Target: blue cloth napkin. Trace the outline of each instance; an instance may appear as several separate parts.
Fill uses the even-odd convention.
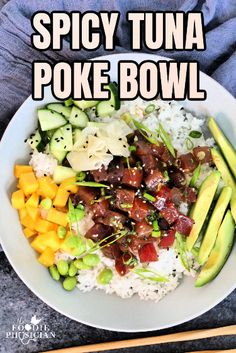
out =
[[[160,55],[165,55],[179,60],[183,59],[198,60],[202,71],[210,75],[225,87],[231,93],[236,97],[236,0],[168,0],[128,0],[69,0],[9,0],[0,12],[0,101],[1,111],[0,128],[2,132],[14,113],[31,92],[31,65],[33,60],[47,60],[51,62],[62,60],[71,61],[94,57],[106,54],[102,47],[92,53],[84,50],[70,52],[68,41],[64,40],[62,51],[56,52],[48,51],[40,52],[32,48],[30,38],[32,31],[30,19],[34,12],[41,10],[50,12],[54,10],[68,11],[77,10],[82,12],[91,10],[96,11],[104,10],[109,11],[116,10],[120,11],[121,15],[117,32],[116,47],[116,52],[123,52],[130,51],[129,42],[129,29],[126,19],[126,12],[134,10],[163,11],[182,11],[201,10],[204,16],[206,35],[207,50],[202,52],[195,51],[191,52],[155,51]]]

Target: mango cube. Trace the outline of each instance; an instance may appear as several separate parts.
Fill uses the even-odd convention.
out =
[[[29,238],[36,234],[36,231],[32,230],[28,228],[24,228],[23,233],[24,231],[24,235],[27,237],[25,238]]]
[[[35,223],[33,219],[28,215],[25,216],[25,217],[21,219],[21,224],[25,227],[30,229],[33,230],[35,229]]]
[[[54,225],[50,222],[46,220],[39,218],[35,223],[35,230],[39,232],[40,233],[45,233],[49,231],[54,230]]]
[[[19,209],[19,216],[20,220],[21,220],[27,216],[28,214],[27,210],[25,209],[27,208],[21,208],[23,209]]]
[[[76,181],[76,177],[70,177],[72,178],[68,178],[63,181],[60,186],[63,189],[72,193],[76,193],[78,191],[78,187],[79,186],[75,185]]]
[[[69,192],[61,187],[59,187],[53,203],[54,206],[59,207],[65,207],[67,203],[69,196]]]
[[[48,267],[52,266],[54,263],[54,253],[52,249],[48,248],[46,248],[43,252],[38,258],[38,260],[43,266]]]
[[[39,195],[37,193],[33,193],[29,198],[26,203],[26,206],[37,207],[38,207],[39,203]]]
[[[36,178],[33,172],[29,172],[31,173],[24,173],[20,175],[19,182],[20,189],[22,189],[25,195],[30,195],[36,192],[39,186],[38,180]]]
[[[57,210],[53,208],[51,208],[48,213],[47,216],[47,220],[51,222],[55,223],[64,227],[66,227],[67,223],[68,223],[67,214],[63,212]]]
[[[11,199],[12,206],[17,209],[21,209],[24,208],[25,204],[25,196],[22,190],[18,190],[18,191],[13,192]]]
[[[47,247],[51,248],[54,252],[58,250],[60,247],[62,242],[63,241],[59,239],[56,232],[55,231],[51,231],[43,234],[39,234],[37,237],[37,241],[35,243],[38,245],[39,249],[43,249]]]
[[[21,174],[33,172],[33,170],[31,166],[27,165],[15,165],[14,170],[14,174],[16,178],[18,178],[22,175]]]
[[[49,176],[47,176],[38,179],[39,183],[39,189],[38,193],[45,198],[47,198],[47,197],[53,200],[56,195],[58,188],[58,187],[54,182]]]
[[[28,213],[28,215],[33,219],[34,223],[38,218],[40,213],[39,214],[39,209],[37,207],[27,206],[26,205],[26,209]]]

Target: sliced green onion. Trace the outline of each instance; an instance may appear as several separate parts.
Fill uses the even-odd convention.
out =
[[[202,134],[200,131],[192,130],[189,134],[190,137],[193,138],[199,138],[203,135]]]
[[[174,157],[176,156],[175,151],[170,138],[168,134],[165,130],[161,123],[159,125],[159,135],[161,139],[166,146],[169,151],[172,155]]]
[[[104,200],[112,198],[112,195],[106,195],[108,196],[103,196],[96,200],[92,200],[91,203],[91,204],[98,203]]]
[[[189,184],[190,187],[195,187],[197,181],[199,177],[201,170],[201,165],[199,162],[199,164],[196,169],[195,169],[192,177]]]
[[[169,175],[167,170],[165,170],[163,174],[166,182],[168,182],[170,179]]]
[[[156,219],[152,222],[153,228],[155,231],[159,231],[159,227],[158,222]]]
[[[126,161],[128,169],[130,169],[130,166],[129,157],[126,157]]]
[[[134,119],[133,118],[133,122],[136,128],[149,142],[154,144],[158,144],[157,135],[149,130],[146,126],[141,123],[140,123]]]
[[[139,277],[157,282],[169,282],[169,279],[163,276],[162,276],[156,272],[148,269],[140,268],[136,268],[131,271],[133,272],[139,276]]]
[[[84,205],[83,205],[79,203],[76,208],[76,209],[83,210],[85,209]]]
[[[77,176],[77,181],[80,182],[84,180],[86,176],[86,173],[83,171],[82,171],[78,173]]]
[[[132,121],[132,117],[130,113],[124,113],[119,117],[126,122],[128,124]]]
[[[72,105],[73,104],[73,100],[74,99],[70,98],[65,101],[64,102],[65,106],[67,107]]]
[[[187,137],[185,140],[185,143],[188,150],[192,150],[194,146],[194,145],[190,138]]]
[[[122,203],[121,206],[123,208],[131,208],[134,206],[132,204],[126,203]]]
[[[150,194],[146,192],[144,192],[143,197],[150,201],[151,202],[153,202],[157,199],[155,197]]]
[[[153,104],[149,104],[145,109],[145,113],[148,114],[152,113],[155,109],[155,105]]]
[[[108,188],[109,188],[109,186],[105,184],[98,183],[96,182],[82,181],[80,182],[76,182],[76,185],[81,186],[95,187]]]
[[[52,200],[50,198],[47,198],[43,199],[40,203],[40,205],[43,209],[48,210],[52,207]]]
[[[198,259],[199,252],[199,248],[195,247],[193,247],[191,251],[191,252],[196,260],[197,259]]]
[[[151,234],[152,237],[157,238],[161,236],[161,232],[159,231],[153,230]]]
[[[136,151],[137,147],[136,149],[136,146],[132,145],[129,146],[129,151],[131,152]]]
[[[180,233],[176,232],[176,244],[177,250],[180,255],[180,258],[183,265],[189,272],[190,270],[190,266],[187,253],[186,245],[186,241],[184,241],[182,235]]]

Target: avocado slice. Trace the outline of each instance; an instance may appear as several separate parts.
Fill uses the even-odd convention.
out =
[[[215,164],[217,168],[220,172],[223,180],[226,185],[231,187],[232,191],[232,194],[230,204],[232,215],[236,223],[236,184],[234,179],[223,157],[217,149],[213,148],[211,150],[212,157]]]
[[[203,182],[201,186],[199,191],[197,200],[190,212],[190,216],[195,222],[189,236],[188,235],[186,242],[187,248],[190,252],[194,245],[197,240],[206,218],[208,213],[215,194],[220,180],[221,175],[219,171],[213,171]]]
[[[214,247],[210,254],[210,255],[206,263],[203,267],[195,283],[195,287],[200,287],[206,284],[214,279],[219,273],[223,267],[231,251],[233,245],[234,237],[235,223],[230,210],[228,210],[220,227]]]
[[[209,222],[208,225],[207,229],[202,241],[199,252],[198,257],[198,261],[200,265],[203,265],[207,260],[214,246],[218,232],[228,205],[230,201],[232,193],[232,189],[228,186],[225,186],[222,190],[214,209]]]
[[[227,162],[234,176],[236,177],[236,152],[231,144],[221,130],[212,116],[208,120],[208,126],[215,140],[219,146],[222,151]]]

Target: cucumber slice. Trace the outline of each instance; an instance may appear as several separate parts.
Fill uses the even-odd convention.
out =
[[[75,129],[73,132],[73,140],[74,144],[80,139],[82,131],[79,129]]]
[[[56,131],[52,137],[50,143],[50,151],[53,155],[58,161],[60,163],[62,162],[66,155],[68,151],[71,151],[73,146],[72,133],[72,125],[68,124],[64,126],[56,130]]]
[[[61,184],[62,181],[68,178],[76,176],[77,173],[71,168],[62,166],[56,166],[55,171],[54,169],[53,179],[56,184]]]
[[[71,116],[70,114],[69,122],[75,127],[81,128],[85,128],[86,127],[88,122],[88,118],[87,114],[80,109],[74,106],[71,111]]]
[[[72,105],[73,105],[73,100],[74,99],[70,98],[65,101],[64,102],[65,106],[68,107]]]
[[[120,108],[120,101],[118,98],[118,91],[116,86],[114,83],[110,83],[108,86],[104,86],[104,88],[108,89],[110,92],[110,99],[108,100],[101,101],[97,106],[97,115],[101,117],[108,116],[112,115],[112,113]]]
[[[67,122],[67,120],[60,114],[56,112],[46,109],[39,109],[38,112],[38,117],[41,128],[42,131],[46,131],[56,129],[66,124]]]
[[[95,100],[83,100],[77,101],[79,100],[73,100],[74,105],[81,109],[82,110],[83,110],[93,107],[97,105],[99,101]]]
[[[47,109],[48,109],[61,114],[64,117],[68,119],[70,118],[70,116],[72,108],[64,106],[63,104],[57,103],[51,103],[47,105]]]
[[[39,130],[35,130],[30,136],[27,140],[27,142],[31,148],[35,150],[41,142],[42,140],[42,138],[40,134]]]

